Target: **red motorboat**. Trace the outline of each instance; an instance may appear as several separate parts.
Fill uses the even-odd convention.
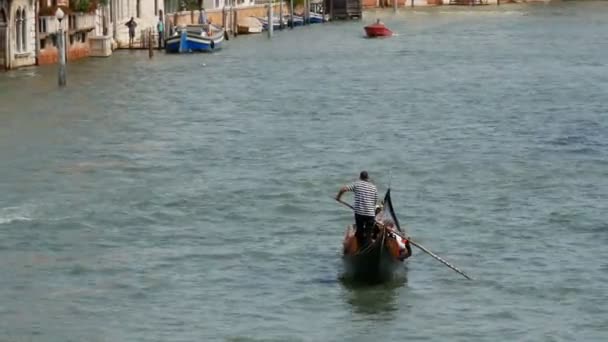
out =
[[[393,32],[389,29],[378,19],[376,23],[364,27],[366,33],[368,37],[372,38],[375,37],[389,37],[393,35]]]

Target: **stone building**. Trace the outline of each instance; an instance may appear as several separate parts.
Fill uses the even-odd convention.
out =
[[[141,33],[150,28],[155,30],[159,17],[163,17],[164,0],[109,0],[109,4],[111,35],[118,46],[123,47],[128,46],[129,38],[128,29],[125,25],[132,16],[137,24],[135,39],[135,45],[137,46],[141,37]]]
[[[0,66],[6,69],[32,65],[36,65],[35,14],[35,0],[0,0]]]

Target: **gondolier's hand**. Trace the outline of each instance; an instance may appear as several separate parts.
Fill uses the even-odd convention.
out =
[[[348,191],[348,188],[346,187],[341,187],[337,195],[336,196],[336,201],[341,202],[341,198],[343,194],[347,191]]]

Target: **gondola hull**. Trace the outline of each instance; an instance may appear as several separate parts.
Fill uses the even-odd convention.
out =
[[[392,279],[394,272],[402,266],[405,259],[409,256],[397,243],[393,235],[386,231],[380,231],[373,242],[362,248],[355,247],[356,241],[354,234],[354,227],[350,226],[347,230],[344,242],[344,250],[343,259],[345,276],[354,280],[370,282],[380,282]]]

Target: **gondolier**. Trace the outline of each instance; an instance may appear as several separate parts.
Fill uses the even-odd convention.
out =
[[[350,191],[354,192],[354,207],[356,227],[356,235],[359,246],[363,246],[367,241],[370,234],[373,228],[375,220],[375,211],[378,195],[376,186],[370,182],[367,171],[361,171],[360,175],[358,180],[351,184],[341,188],[336,196],[336,200],[340,201],[342,195],[346,192]]]

